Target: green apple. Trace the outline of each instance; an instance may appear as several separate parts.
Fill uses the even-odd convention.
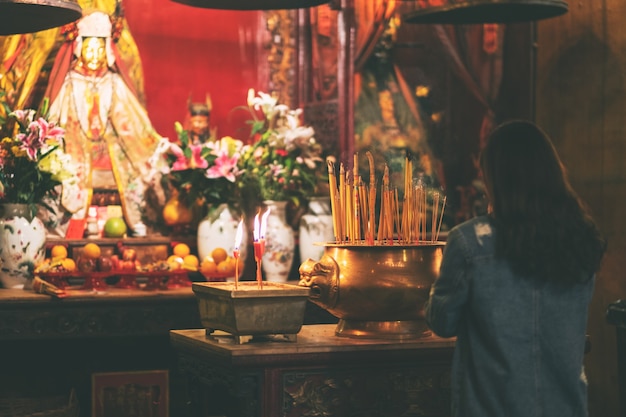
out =
[[[125,221],[120,217],[110,217],[105,223],[103,231],[105,237],[120,238],[124,236],[127,231],[127,227]]]

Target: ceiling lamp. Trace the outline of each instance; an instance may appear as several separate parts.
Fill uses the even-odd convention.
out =
[[[82,10],[76,0],[0,0],[0,35],[22,34],[36,32],[56,27],[62,26],[77,20],[82,16]]]
[[[317,6],[328,2],[331,0],[173,0],[176,2],[196,7],[205,8],[231,10],[264,10],[293,9]]]
[[[427,2],[420,1],[415,3],[416,10],[405,14],[403,18],[405,22],[424,24],[471,24],[494,23],[511,23],[532,21],[555,17],[564,14],[568,11],[568,3],[563,0],[445,0],[436,6],[429,6]]]

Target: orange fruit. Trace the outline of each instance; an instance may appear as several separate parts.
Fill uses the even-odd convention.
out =
[[[178,263],[182,264],[183,262],[183,258],[179,256],[175,255],[171,255],[167,258],[166,262],[169,263]]]
[[[68,254],[67,248],[65,246],[61,245],[54,245],[51,249],[50,255],[52,256],[50,257],[56,260],[59,260],[67,258]]]
[[[234,258],[234,257],[229,256],[222,262],[225,262],[229,264],[232,270],[233,271],[234,271],[236,263],[236,261]]]
[[[92,259],[96,259],[100,257],[101,255],[101,249],[97,244],[93,243],[87,243],[83,248],[83,252],[82,252],[85,257]]]
[[[50,252],[51,258],[64,258],[68,256],[68,252],[67,248],[63,245],[59,244],[55,244],[51,249]]]
[[[216,264],[218,265],[222,262],[228,258],[228,254],[226,250],[224,248],[218,247],[211,252],[211,256]]]
[[[227,261],[221,261],[217,266],[217,270],[218,274],[223,275],[230,274],[234,273],[234,265],[231,265],[231,263]]]
[[[199,261],[198,259],[195,255],[191,254],[190,254],[183,257],[183,267],[186,269],[196,271],[199,265]]]
[[[212,276],[216,274],[217,272],[217,266],[213,260],[211,259],[205,258],[200,265],[200,271],[203,275],[208,276]]]
[[[181,269],[183,265],[183,258],[180,257],[175,255],[172,255],[168,257],[167,261],[166,261],[168,265],[170,270],[174,270]]]
[[[62,260],[62,264],[63,268],[69,272],[71,272],[75,271],[77,266],[74,260],[70,258],[65,258]]]
[[[183,258],[188,255],[190,254],[190,249],[188,245],[183,243],[177,243],[173,248],[173,254],[179,257]]]

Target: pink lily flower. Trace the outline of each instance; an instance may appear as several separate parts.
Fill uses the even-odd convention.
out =
[[[220,152],[218,156],[215,160],[213,166],[207,170],[205,176],[208,178],[217,178],[224,177],[229,181],[234,183],[239,172],[237,168],[238,154],[230,157],[227,152]]]
[[[42,148],[44,144],[44,140],[39,134],[39,128],[38,123],[34,122],[29,125],[27,133],[20,133],[15,137],[21,142],[20,149],[26,152],[27,155],[30,160],[35,161],[37,160],[37,152]]]
[[[194,168],[205,169],[208,167],[208,162],[203,158],[201,154],[203,149],[203,145],[188,145],[192,152],[192,156],[189,164],[190,168]]]
[[[25,110],[19,109],[18,110],[14,110],[13,113],[15,117],[18,121],[22,121],[25,120],[28,115],[28,114]]]
[[[170,150],[171,154],[175,156],[176,160],[172,165],[171,171],[175,171],[184,170],[189,168],[188,162],[186,158],[182,149],[177,145],[173,143],[170,143]]]
[[[39,118],[36,123],[38,123],[40,131],[41,138],[46,139],[52,139],[56,140],[60,144],[62,144],[63,137],[65,133],[65,129],[60,127],[56,126],[54,122],[48,122],[43,118]]]

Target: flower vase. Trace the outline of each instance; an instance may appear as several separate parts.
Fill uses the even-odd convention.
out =
[[[271,210],[267,220],[267,225],[265,237],[265,252],[262,258],[262,269],[265,275],[266,280],[272,282],[287,282],[294,258],[295,244],[294,231],[287,222],[286,217],[287,201],[268,201],[263,202]]]
[[[239,216],[234,215],[227,204],[221,204],[216,209],[211,211],[204,219],[199,222],[197,233],[197,250],[200,261],[204,260],[207,256],[211,255],[212,251],[217,248],[221,248],[225,249],[229,256],[233,256],[235,244],[237,228],[240,220]],[[240,256],[241,262],[245,262],[246,256],[246,247],[247,237],[244,232],[240,246]],[[244,271],[239,271],[240,274]]]
[[[31,289],[35,267],[45,259],[46,230],[42,221],[31,213],[27,204],[1,204],[0,209],[0,281],[4,288],[16,288]]]
[[[312,197],[309,202],[308,207],[308,211],[301,217],[299,225],[299,250],[300,258],[303,262],[309,259],[318,261],[324,253],[325,248],[322,244],[334,241],[334,235],[331,210],[329,197]]]

